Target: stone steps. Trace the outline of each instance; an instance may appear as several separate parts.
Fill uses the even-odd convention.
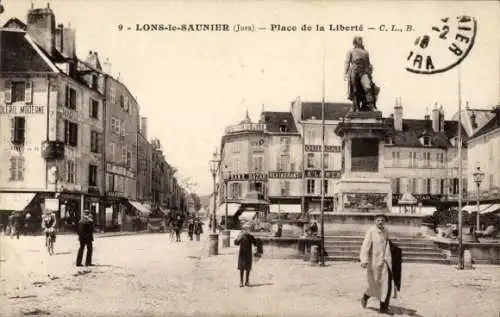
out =
[[[413,238],[405,237],[406,238],[396,237],[391,240],[403,250],[403,262],[408,263],[426,263],[449,264],[449,260],[447,260],[445,255],[434,245],[432,241],[420,238]],[[339,236],[329,235],[325,237],[325,251],[328,253],[326,259],[332,261],[348,261],[359,262],[359,253],[364,237],[360,236],[337,235]]]

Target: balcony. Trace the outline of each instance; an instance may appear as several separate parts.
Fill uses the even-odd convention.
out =
[[[231,134],[249,132],[264,132],[266,128],[266,124],[256,123],[241,123],[239,124],[233,125],[226,127],[225,132],[225,134]]]
[[[46,141],[42,142],[42,157],[47,160],[52,160],[63,159],[65,154],[65,146],[64,142],[60,141]]]

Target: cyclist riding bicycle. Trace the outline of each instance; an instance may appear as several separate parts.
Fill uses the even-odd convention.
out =
[[[46,247],[48,245],[48,241],[49,235],[52,237],[54,242],[55,242],[56,235],[55,231],[56,223],[56,218],[54,212],[50,212],[45,214],[44,215],[42,219],[42,227],[44,231],[45,235],[45,243]]]

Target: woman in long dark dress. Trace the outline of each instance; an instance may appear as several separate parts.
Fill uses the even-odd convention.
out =
[[[261,241],[257,239],[249,232],[247,227],[244,227],[239,236],[235,240],[235,245],[239,245],[238,268],[240,272],[240,287],[249,286],[249,276],[252,266],[253,257],[252,254],[252,246],[255,246],[257,249],[256,256],[260,257],[263,252],[262,247]],[[245,282],[243,285],[243,278],[245,274]]]

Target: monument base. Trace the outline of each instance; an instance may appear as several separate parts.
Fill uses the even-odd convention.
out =
[[[387,179],[379,177],[362,177],[362,173],[358,176],[353,173],[338,180],[334,186],[334,211],[342,213],[348,212],[367,213],[390,213],[392,206],[392,195],[391,182]]]

